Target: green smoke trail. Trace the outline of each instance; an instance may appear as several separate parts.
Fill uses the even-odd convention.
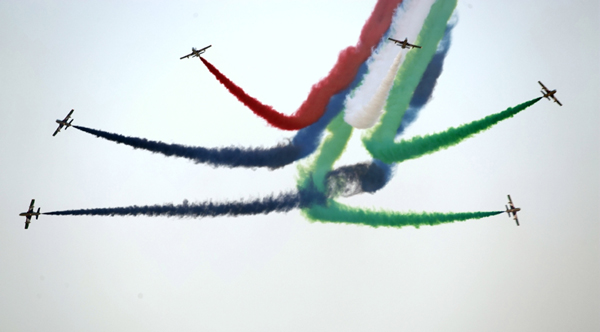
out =
[[[327,135],[317,152],[315,158],[310,160],[309,165],[305,167],[301,166],[299,168],[300,177],[299,182],[299,187],[305,188],[311,175],[312,179],[317,190],[323,193],[326,193],[325,182],[325,178],[327,174],[332,168],[334,163],[341,155],[345,149],[352,132],[353,128],[344,121],[343,117],[344,113],[340,112],[326,128]]]
[[[403,64],[398,72],[386,103],[385,112],[377,125],[365,133],[362,139],[367,150],[376,158],[380,159],[377,147],[383,144],[393,144],[394,138],[414,92],[423,74],[436,51],[439,43],[443,37],[448,21],[456,6],[457,0],[438,0],[433,4],[416,41],[416,45],[422,45],[421,49],[409,51]]]
[[[390,142],[379,144],[373,147],[372,154],[386,163],[401,162],[405,160],[412,159],[444,149],[457,144],[466,139],[478,133],[488,129],[499,122],[513,116],[539,101],[543,97],[539,97],[503,111],[460,126],[456,128],[452,127],[443,132],[422,136],[416,136],[408,140],[403,140],[399,142]]]
[[[403,213],[380,210],[378,211],[351,207],[329,200],[327,206],[317,205],[303,210],[303,214],[308,218],[313,221],[354,224],[360,224],[375,227],[394,227],[398,228],[406,226],[412,226],[416,228],[425,225],[436,225],[458,221],[463,221],[471,219],[479,219],[503,213],[503,211],[481,212],[441,213],[419,213],[411,212]]]

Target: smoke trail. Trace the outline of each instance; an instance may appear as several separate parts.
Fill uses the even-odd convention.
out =
[[[360,86],[350,95],[345,99],[346,114],[362,113],[364,105],[374,99],[374,96],[381,85],[382,80],[386,77],[397,55],[402,49],[386,38],[390,37],[401,40],[407,38],[411,41],[415,40],[432,5],[435,0],[422,0],[420,1],[411,1],[403,2],[395,14],[391,25],[390,30],[385,39],[374,52],[368,62],[368,74]],[[403,60],[401,59],[399,66]]]
[[[331,123],[327,128],[328,134],[322,144],[320,149],[313,162],[313,166],[307,174],[311,176],[317,190],[323,193],[326,191],[325,184],[325,178],[335,162],[340,156],[346,147],[353,128],[343,121],[343,115],[339,114]]]
[[[543,97],[539,97],[503,111],[455,128],[451,127],[446,131],[434,134],[422,136],[416,136],[408,140],[403,140],[397,143],[392,142],[379,144],[374,144],[370,146],[370,152],[377,158],[387,163],[398,162],[419,157],[455,145],[479,132],[486,130],[501,121],[510,118],[539,101]]]
[[[310,208],[303,210],[303,214],[308,218],[313,221],[354,224],[360,224],[375,227],[394,227],[398,228],[406,226],[412,226],[416,228],[425,225],[430,225],[430,226],[472,219],[479,219],[503,213],[503,211],[481,212],[443,213],[421,213],[409,212],[405,213],[395,212],[390,212],[381,210],[377,211],[365,209],[355,208],[329,200],[327,206],[321,205],[315,205]]]
[[[292,141],[293,145],[300,147],[301,151],[298,159],[308,156],[316,150],[320,143],[323,132],[330,123],[344,108],[344,101],[347,95],[361,83],[367,71],[367,66],[364,62],[359,69],[358,73],[351,85],[339,93],[333,96],[330,100],[325,113],[317,122],[297,132]]]
[[[436,52],[426,69],[419,83],[414,92],[410,102],[409,107],[402,118],[401,123],[396,132],[396,137],[402,134],[406,128],[416,120],[419,112],[430,99],[438,79],[442,72],[445,59],[451,45],[452,29],[456,26],[458,18],[455,14],[453,21],[448,24],[445,31],[444,36],[440,43]]]
[[[353,165],[340,167],[327,173],[326,179],[327,189],[327,197],[332,198],[339,196],[347,197],[366,192],[373,193],[381,188],[388,182],[391,175],[387,168],[382,163],[376,161],[359,163]]]
[[[353,165],[341,167],[327,173],[326,182],[328,197],[349,196],[365,192],[373,193],[381,189],[388,183],[391,178],[395,164],[388,164],[374,158],[370,163],[361,163]],[[451,32],[457,21],[456,19],[447,25],[444,36],[437,51],[432,60],[428,65],[418,86],[414,93],[410,103],[410,107],[402,121],[403,126],[398,130],[398,134],[401,134],[403,129],[407,127],[412,121],[405,122],[405,118],[412,114],[415,115],[427,102],[430,98],[436,83],[442,71],[445,58],[451,44]],[[341,151],[335,152],[329,151],[329,155],[341,154]],[[328,165],[321,165],[321,167],[326,169]],[[310,174],[310,170],[306,170],[306,174]]]
[[[315,123],[297,132],[291,143],[278,145],[270,148],[245,148],[241,147],[213,148],[194,147],[148,140],[143,138],[128,137],[121,135],[83,127],[73,126],[85,132],[119,143],[165,155],[190,159],[197,163],[206,163],[215,167],[221,166],[236,167],[267,167],[273,169],[288,165],[313,153],[318,147],[323,132],[333,117],[340,113],[345,96],[360,83],[366,71],[367,66],[363,62],[358,73],[351,85],[339,93],[333,96],[328,104],[326,113]]]
[[[349,85],[356,75],[360,66],[371,54],[371,50],[376,47],[384,34],[390,26],[394,11],[403,0],[379,0],[362,30],[357,46],[348,47],[339,54],[337,63],[333,67],[328,76],[313,86],[307,98],[295,113],[289,116],[278,112],[271,107],[263,104],[247,94],[202,57],[201,60],[215,77],[233,94],[256,114],[275,127],[286,130],[297,130],[305,127],[317,121],[325,113],[325,108],[331,97]]]
[[[217,148],[210,149],[201,147],[193,147],[176,144],[169,144],[157,141],[153,141],[142,138],[130,137],[74,125],[73,127],[93,135],[118,143],[128,145],[137,149],[142,149],[156,153],[160,153],[166,156],[174,156],[189,159],[197,163],[206,163],[213,166],[248,167],[267,167],[273,169],[287,165],[298,159],[300,152],[300,148],[291,143],[281,144],[275,147],[267,149],[263,148],[241,148],[237,147]]]
[[[370,162],[341,167],[328,173],[327,177],[328,197],[332,197],[342,196],[347,197],[365,192],[374,193],[382,188],[388,183],[391,178],[395,164],[387,164],[377,159],[374,159]],[[454,20],[447,25],[444,37],[440,43],[436,53],[427,67],[412,97],[409,108],[402,119],[401,125],[397,132],[397,136],[401,135],[405,129],[414,121],[419,112],[430,99],[437,81],[442,72],[444,61],[451,44],[451,33],[457,22],[456,14]]]
[[[304,191],[283,193],[276,196],[273,195],[248,201],[227,202],[217,203],[209,202],[189,204],[186,199],[182,204],[176,205],[171,204],[144,206],[136,206],[109,208],[83,209],[48,212],[42,214],[47,215],[84,215],[107,216],[137,216],[141,215],[150,216],[185,217],[206,217],[229,216],[267,214],[273,212],[287,212],[293,209],[297,208],[310,206],[314,204],[325,204],[325,197],[313,188],[308,187]]]
[[[431,8],[416,43],[423,47],[416,52],[410,52],[406,55],[404,63],[398,72],[394,85],[391,90],[387,102],[386,109],[378,124],[366,133],[363,137],[363,143],[373,156],[385,162],[392,162],[381,159],[373,149],[380,145],[388,145],[392,143],[414,92],[420,81],[424,72],[437,50],[437,46],[444,35],[448,21],[456,5],[456,0],[436,1]]]
[[[363,129],[372,127],[379,119],[382,113],[385,102],[394,81],[394,79],[400,65],[403,53],[399,52],[388,72],[375,93],[372,99],[368,104],[364,105],[363,109],[354,112],[346,111],[344,119],[347,123],[356,128]]]

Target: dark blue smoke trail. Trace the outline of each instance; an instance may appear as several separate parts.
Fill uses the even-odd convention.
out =
[[[378,165],[377,161],[366,162],[348,166],[343,166],[329,172],[326,177],[327,189],[327,196],[331,198],[339,196],[347,197],[365,192],[373,193],[383,187],[389,180],[390,172],[386,172],[386,164]]]
[[[173,156],[190,159],[197,163],[205,163],[214,166],[245,167],[267,167],[273,169],[284,166],[297,160],[300,150],[299,148],[291,144],[281,144],[275,147],[267,149],[261,148],[242,148],[236,147],[212,148],[194,147],[176,144],[169,144],[162,142],[149,140],[142,138],[130,137],[74,125],[75,128],[102,138],[121,144],[125,144],[135,148],[143,149],[156,153],[160,153],[166,156]]]
[[[267,214],[273,212],[287,212],[296,208],[304,208],[317,204],[322,205],[326,203],[326,198],[323,194],[318,192],[314,187],[310,187],[299,192],[289,192],[248,201],[227,202],[219,203],[208,202],[200,203],[188,203],[186,199],[182,204],[176,205],[171,204],[144,206],[136,206],[109,208],[83,209],[48,212],[42,214],[49,215],[85,215],[108,216],[136,216],[140,215],[151,216],[184,217],[206,217],[229,216]]]
[[[395,164],[387,164],[374,158],[370,163],[362,163],[349,166],[344,166],[330,172],[327,174],[328,188],[332,196],[349,196],[360,193],[365,192],[373,193],[381,189],[388,183],[391,178]],[[443,38],[440,43],[436,52],[424,73],[419,84],[416,88],[408,108],[404,115],[396,136],[401,135],[406,128],[415,121],[419,112],[430,99],[438,79],[442,72],[445,59],[451,44],[451,33],[457,22],[456,17],[447,27]]]

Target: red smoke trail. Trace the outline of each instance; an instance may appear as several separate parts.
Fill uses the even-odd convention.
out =
[[[379,0],[369,18],[362,29],[359,41],[356,46],[351,46],[340,52],[337,62],[327,76],[313,86],[307,98],[293,115],[286,115],[278,112],[270,106],[262,104],[261,102],[245,93],[243,89],[236,85],[205,59],[200,58],[212,74],[234,95],[257,115],[263,118],[274,127],[285,130],[299,130],[316,122],[324,113],[331,97],[345,88],[350,84],[356,75],[361,64],[366,61],[383,36],[390,26],[394,12],[402,0]]]

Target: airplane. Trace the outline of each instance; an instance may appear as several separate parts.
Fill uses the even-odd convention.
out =
[[[388,39],[393,41],[402,48],[404,49],[409,48],[421,48],[421,46],[419,46],[408,43],[407,39],[406,37],[404,41],[397,40],[392,38],[388,38]]]
[[[26,218],[25,225],[25,229],[28,229],[29,225],[31,222],[31,217],[34,216],[36,217],[36,221],[39,217],[40,213],[40,208],[38,208],[37,212],[34,212],[34,207],[35,199],[32,199],[29,207],[28,211],[23,213],[20,213],[19,216],[25,216]]]
[[[510,205],[510,210],[509,207],[505,205],[507,214],[508,214],[509,218],[511,217],[511,212],[513,217],[513,218],[516,222],[517,226],[519,226],[519,220],[518,222],[517,212],[521,210],[520,208],[515,208],[515,207],[511,199],[510,195],[508,195],[508,200],[509,200],[508,204]]]
[[[74,109],[72,109],[69,113],[64,119],[65,120],[58,120],[57,118],[56,123],[60,124],[59,125],[59,126],[56,130],[53,135],[54,137],[65,125],[65,130],[71,125],[74,119],[71,119],[71,121],[69,123],[68,120],[74,111]]]
[[[558,103],[561,107],[562,105],[556,97],[554,96],[557,91],[555,90],[551,90],[551,91],[542,84],[541,81],[538,81],[538,82],[541,86],[543,90],[541,91],[543,95],[543,97],[547,98],[549,101],[551,97],[556,103]]]
[[[213,45],[209,45],[209,46],[203,48],[199,50],[196,50],[193,46],[192,49],[192,53],[191,53],[180,58],[181,59],[192,57],[200,57],[200,54],[204,53],[206,50],[207,49],[211,47]]]

